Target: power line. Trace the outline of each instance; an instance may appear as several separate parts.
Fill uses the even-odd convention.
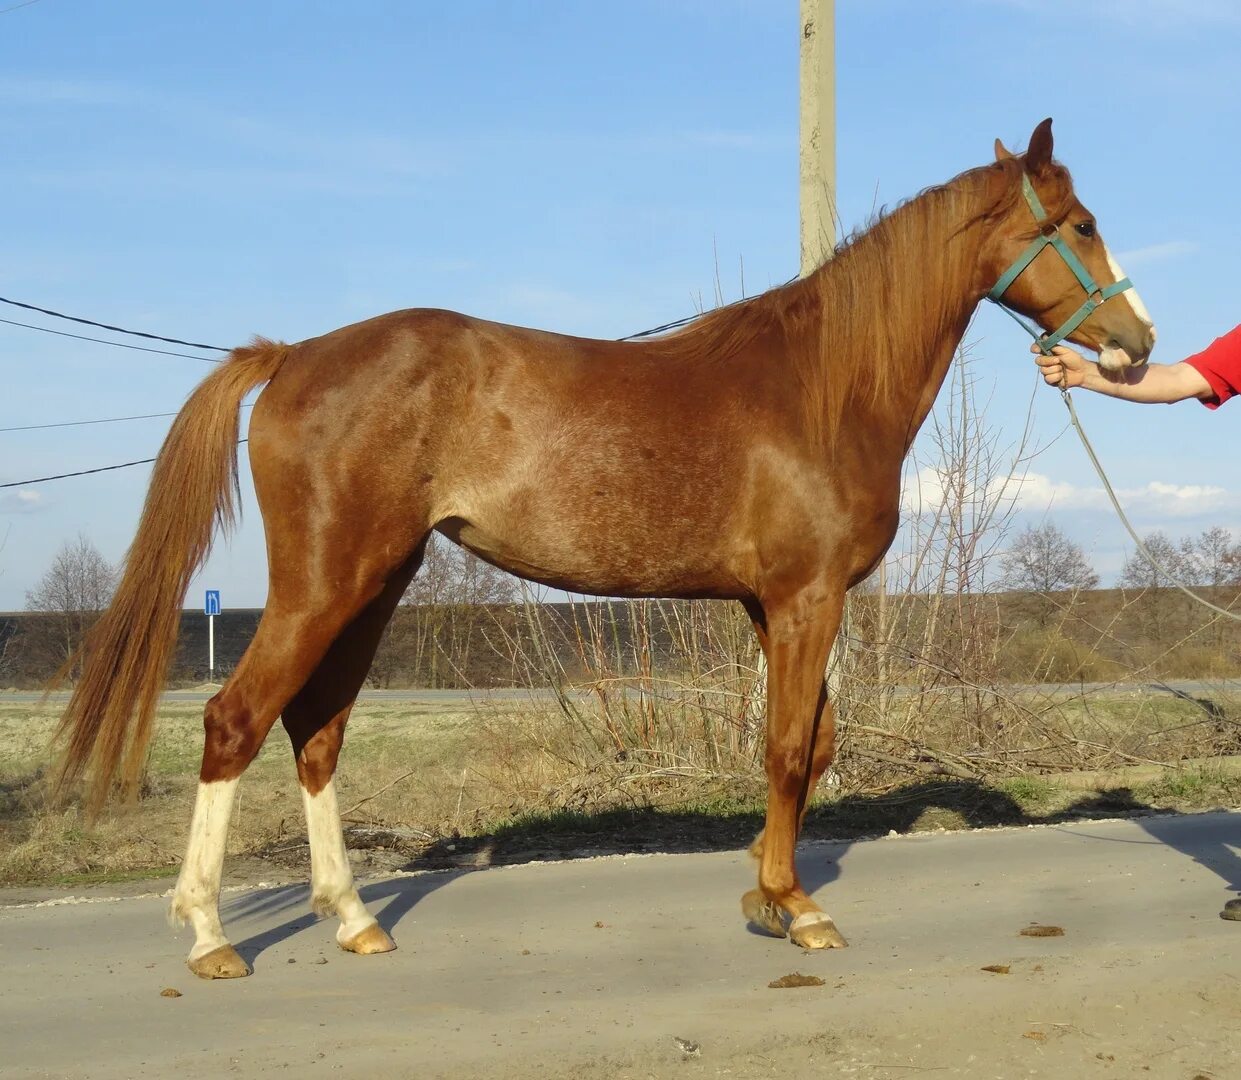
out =
[[[173,412],[149,414],[112,418],[66,422],[60,422],[10,427],[0,428],[0,433],[19,432],[90,425],[175,416]]]
[[[0,484],[0,489],[19,487],[72,477],[81,476],[121,469],[154,462],[155,458],[145,459],[90,469],[21,481]]]
[[[102,323],[66,315],[43,308],[0,297],[0,302],[37,311],[52,316],[146,338],[225,352],[230,351],[220,347],[191,342],[128,330]],[[0,484],[0,489],[26,486],[34,484],[126,468],[153,462],[156,458],[149,458],[130,462],[15,482]],[[0,429],[0,431],[9,431],[30,430],[74,426],[98,423],[108,423],[175,415],[174,413],[161,413],[144,416],[124,417],[90,421],[66,422],[15,428]],[[701,315],[695,314],[648,330],[642,331],[617,340],[631,340],[645,337],[684,325],[697,319]],[[248,441],[242,438],[241,443]],[[194,359],[210,359],[200,357]]]
[[[81,317],[70,315],[35,305],[0,296],[0,302],[23,309],[35,311],[52,317],[109,330],[122,334],[220,352],[230,352],[230,349],[205,343],[200,343],[133,330]]]
[[[620,341],[631,341],[645,338],[687,325],[705,316],[709,312],[699,312],[666,323],[652,328],[641,331],[616,339]],[[754,296],[744,296],[726,304],[722,304],[711,310],[716,311],[744,304],[757,297]],[[795,276],[790,278],[778,287],[782,288],[799,279]]]
[[[0,8],[0,15],[8,13],[37,3],[40,0],[21,0],[21,2],[13,4],[7,7]]]
[[[49,423],[0,428],[0,433],[17,432],[61,428],[133,421],[154,418],[163,418],[177,416],[177,411],[119,417]],[[253,403],[247,403],[240,407],[244,409],[253,407]]]
[[[53,317],[110,330],[123,334],[221,352],[231,352],[228,348],[126,329],[121,327],[67,314],[0,296],[0,302]],[[219,360],[154,349],[147,349],[137,346],[69,333],[35,325],[0,318],[2,323],[89,341],[145,351],[219,363]],[[620,338],[620,341],[634,340],[658,334],[687,324],[701,317],[701,312]],[[745,302],[745,297],[726,306]]]
[[[115,347],[163,355],[188,358],[205,362],[218,363],[224,362],[216,358],[211,358],[135,345],[125,342],[114,341],[61,331],[50,328],[7,319],[0,318],[0,323],[39,331],[70,338],[109,345]]]
[[[28,486],[34,484],[116,470],[151,463],[158,459],[154,458],[145,459],[44,477],[15,482],[11,482],[0,484],[0,489]],[[238,441],[238,445],[246,443],[249,439],[243,438]]]
[[[652,328],[619,338],[618,341],[626,341],[637,340],[683,326],[700,318],[701,314],[696,313]]]

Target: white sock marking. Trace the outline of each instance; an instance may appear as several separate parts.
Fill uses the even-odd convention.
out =
[[[199,784],[190,830],[189,840],[171,905],[170,918],[178,925],[190,920],[197,937],[189,958],[195,959],[228,943],[219,918],[218,899],[227,836],[238,779]]]
[[[814,911],[803,913],[793,920],[790,926],[790,932],[798,930],[810,925],[816,925],[824,923],[832,923],[831,917],[824,912]]]
[[[312,795],[302,789],[311,853],[311,880],[312,906],[322,914],[334,912],[340,916],[341,924],[336,936],[343,943],[377,921],[365,908],[355,888],[344,842],[334,783],[331,779],[318,794]]]

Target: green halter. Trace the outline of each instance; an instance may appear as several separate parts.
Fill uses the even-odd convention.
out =
[[[1003,274],[986,298],[998,304],[1005,293],[1020,275],[1047,246],[1051,246],[1061,257],[1087,294],[1087,300],[1069,319],[1053,332],[1035,336],[1036,343],[1044,354],[1049,354],[1053,348],[1071,334],[1099,307],[1109,299],[1134,287],[1128,277],[1101,288],[1081,261],[1061,237],[1058,225],[1050,221],[1030,181],[1028,174],[1023,174],[1023,194],[1041,233]]]

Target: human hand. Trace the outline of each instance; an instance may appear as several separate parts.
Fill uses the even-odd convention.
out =
[[[1064,389],[1069,389],[1083,385],[1086,379],[1088,361],[1074,350],[1061,344],[1054,346],[1050,355],[1044,355],[1036,344],[1031,346],[1031,351],[1036,354],[1036,360],[1045,382],[1049,385]]]

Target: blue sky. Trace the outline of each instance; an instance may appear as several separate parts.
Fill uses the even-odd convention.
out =
[[[633,0],[620,6],[589,3],[219,1],[210,5],[42,0],[0,15],[0,185],[6,209],[0,237],[0,295],[172,336],[233,346],[255,333],[294,340],[397,307],[444,306],[500,320],[614,337],[680,316],[713,298],[717,258],[725,298],[782,281],[797,270],[797,24],[795,0]],[[837,11],[839,210],[845,225],[990,158],[993,138],[1021,146],[1041,117],[1055,117],[1057,151],[1157,321],[1163,362],[1197,350],[1241,320],[1237,299],[1241,100],[1235,92],[1241,4],[1171,0],[840,0]],[[1140,527],[1187,534],[1217,523],[1241,530],[1236,451],[1241,404],[1211,414],[1196,404],[1141,408],[1079,395],[1079,409]],[[172,410],[178,406],[207,365],[58,338],[0,324],[0,427]],[[19,608],[58,545],[83,530],[114,560],[130,541],[149,472],[143,467],[0,493],[0,610]],[[1124,534],[1103,505],[1081,449],[1066,436],[1036,459],[1023,513],[1031,521],[1047,514],[1087,547],[1106,579],[1124,559]],[[152,456],[167,420],[0,435],[0,482]],[[1006,432],[1020,423],[1036,383],[1021,332],[997,312],[983,311],[969,334],[992,421]],[[230,606],[262,604],[265,582],[260,520],[248,494],[246,521],[229,546],[220,545],[204,576]],[[1056,393],[1036,395],[1036,437],[1052,443],[1065,421]],[[0,317],[76,329],[6,308]]]

